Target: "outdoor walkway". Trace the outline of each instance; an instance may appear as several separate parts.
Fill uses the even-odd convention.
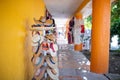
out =
[[[90,63],[88,59],[81,53],[83,52],[75,51],[74,52],[73,45],[63,45],[59,46],[58,57],[59,55],[59,70],[60,80],[110,80],[103,75],[92,73],[90,71]]]

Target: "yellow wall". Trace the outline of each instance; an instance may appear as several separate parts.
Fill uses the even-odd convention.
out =
[[[29,27],[32,23],[33,25],[33,18],[39,19],[39,17],[44,15],[45,9],[44,5],[42,0],[0,0],[0,80],[32,80],[30,79],[32,76],[33,72],[32,65],[30,61],[32,54],[30,51],[30,44],[28,39],[30,38],[28,37],[29,31],[27,31],[25,27]],[[26,41],[27,39],[28,41],[28,42]]]

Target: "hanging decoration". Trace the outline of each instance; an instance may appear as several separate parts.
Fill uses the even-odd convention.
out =
[[[73,34],[75,21],[74,23],[74,16],[69,22],[69,26],[68,39],[68,43],[71,44],[74,42],[74,35]]]
[[[80,39],[83,44],[83,42],[85,30],[84,24],[84,20],[80,20],[80,25],[81,23],[80,28]]]
[[[32,56],[31,61],[34,67],[33,79],[31,80],[59,80],[58,76],[59,78],[58,62],[57,54],[58,48],[58,47],[56,43],[56,35],[54,19],[51,19],[53,18],[49,15],[46,16],[48,17],[42,17],[38,20],[34,19],[35,24],[33,24],[31,28],[32,34],[32,46],[33,58]],[[41,33],[42,30],[42,35]]]

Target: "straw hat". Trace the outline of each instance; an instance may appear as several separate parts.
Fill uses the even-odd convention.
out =
[[[39,43],[32,43],[32,52],[35,53],[36,53],[39,46]]]
[[[39,20],[40,22],[45,23],[46,21],[46,17],[42,16],[41,16]]]
[[[40,44],[38,43],[32,43],[32,46],[38,46]]]
[[[34,67],[37,69],[39,69],[44,63],[45,58],[42,54],[42,53],[38,54],[35,54],[32,62],[33,62]]]
[[[54,68],[55,68],[59,65],[57,65],[57,61],[54,56],[52,59],[52,57],[48,57],[47,55],[46,60],[46,61],[49,67]]]
[[[40,41],[40,35],[38,34],[34,34],[32,38],[32,41],[35,43]]]
[[[43,25],[43,22],[39,21],[41,20],[36,20],[34,17],[34,21],[35,23],[41,25],[39,26]],[[34,24],[33,26],[35,26]]]
[[[42,67],[38,69],[35,69],[34,74],[34,78],[38,80],[41,80],[44,76],[45,70],[46,72],[46,67]]]
[[[42,16],[41,16],[39,20],[36,20],[34,17],[34,21],[37,25],[38,24],[42,26],[48,26],[48,27],[52,26],[54,22],[53,23],[53,19],[47,19],[46,21],[46,17]]]
[[[38,46],[32,46],[32,51],[33,53],[37,53],[37,52],[39,48]]]
[[[53,27],[53,20],[51,19],[50,19],[46,20],[47,21],[43,24],[48,27]]]
[[[46,22],[46,18],[42,16],[38,19],[40,20],[36,20],[34,17],[34,22],[37,24],[41,25]]]
[[[53,74],[50,68],[47,68],[47,72],[51,79],[55,80],[59,80],[58,76],[60,75],[56,74]],[[57,71],[57,73],[58,73],[58,72]]]
[[[58,47],[57,44],[53,44],[53,47],[55,51],[58,51]]]
[[[45,36],[45,37],[50,40],[53,41],[55,41],[55,36],[52,34],[48,35]]]
[[[44,40],[44,37],[42,36],[40,36],[40,42],[39,40],[40,45]]]
[[[49,51],[52,57],[57,57],[57,54],[58,48],[57,44],[51,43],[50,42],[50,47]]]
[[[58,68],[52,68],[48,67],[52,70],[51,71],[54,75],[58,74]]]
[[[50,47],[49,52],[52,57],[57,57],[57,52],[53,52],[53,51]]]

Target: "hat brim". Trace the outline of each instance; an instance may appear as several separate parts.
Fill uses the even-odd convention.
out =
[[[52,58],[47,56],[46,59],[46,61],[49,67],[54,68],[56,68],[58,66],[56,61],[52,59]]]
[[[53,22],[54,21],[49,19],[45,21],[47,22],[44,23],[44,25],[48,26],[52,26]]]
[[[42,55],[36,54],[34,58],[33,59],[33,66],[37,69],[39,69],[44,63],[45,57]],[[39,61],[37,61],[38,59],[39,57]]]
[[[49,52],[52,57],[57,57],[57,52],[53,52],[53,51],[50,47]]]
[[[51,35],[46,35],[45,37],[50,40],[53,41],[55,41],[55,38],[53,34],[49,34]]]
[[[56,74],[53,74],[50,68],[47,68],[47,72],[51,79],[55,80],[59,80],[58,77],[60,75]],[[57,71],[57,73],[58,73],[58,72]]]
[[[35,79],[40,80],[44,77],[44,74],[47,68],[45,67],[41,67],[40,69],[39,67],[40,71],[36,76],[36,73],[38,69],[36,69],[35,68],[34,77]]]
[[[41,38],[39,34],[34,34],[32,38],[32,42],[35,42],[33,43],[39,42]]]
[[[36,53],[39,47],[37,46],[32,46],[32,52],[35,53]]]

